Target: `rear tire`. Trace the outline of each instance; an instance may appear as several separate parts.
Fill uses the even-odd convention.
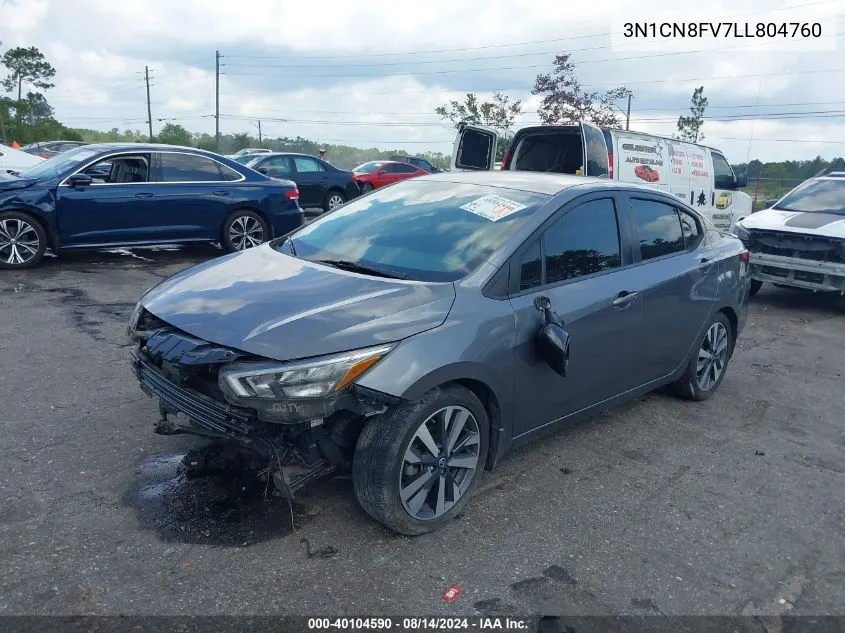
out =
[[[716,391],[724,378],[731,356],[734,344],[731,324],[724,313],[718,312],[711,320],[695,352],[682,377],[671,386],[676,394],[688,400],[701,401],[709,399]]]
[[[0,269],[26,269],[36,266],[43,259],[47,246],[46,234],[41,224],[30,215],[26,213],[15,211],[0,212]]]
[[[346,203],[346,198],[344,194],[336,190],[329,190],[327,193],[323,203],[323,210],[326,212],[330,211]]]
[[[233,212],[223,224],[221,238],[224,249],[229,253],[248,249],[261,244],[269,240],[271,236],[267,223],[258,213],[244,209]]]
[[[418,535],[440,529],[463,510],[482,477],[488,447],[489,421],[483,405],[472,392],[461,386],[451,385],[433,389],[417,401],[394,408],[372,420],[360,433],[353,460],[352,476],[356,496],[363,509],[372,517],[393,531],[406,535]]]
[[[372,184],[368,182],[365,182],[360,184],[360,190],[362,195],[371,192],[374,188]]]
[[[759,280],[752,280],[750,286],[749,296],[753,297],[758,293],[762,286],[763,282]]]

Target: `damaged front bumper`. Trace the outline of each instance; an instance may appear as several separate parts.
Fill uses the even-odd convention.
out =
[[[279,402],[277,420],[267,421],[255,409],[230,403],[218,387],[218,376],[223,368],[236,361],[253,360],[237,350],[211,344],[160,323],[154,323],[155,327],[145,331],[131,330],[130,335],[136,344],[131,350],[131,367],[142,391],[158,402],[160,417],[155,423],[154,432],[165,435],[190,434],[234,445],[266,464],[277,489],[286,496],[290,496],[309,481],[349,466],[355,442],[366,418],[383,412],[397,402],[397,398],[352,384],[328,398]]]
[[[845,293],[845,264],[762,253],[751,251],[750,256],[751,275],[756,280],[775,283],[819,291],[836,292]]]

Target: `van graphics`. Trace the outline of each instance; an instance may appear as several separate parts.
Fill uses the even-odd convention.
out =
[[[634,171],[635,175],[640,179],[650,183],[659,181],[659,173],[648,165],[642,164],[635,167]]]

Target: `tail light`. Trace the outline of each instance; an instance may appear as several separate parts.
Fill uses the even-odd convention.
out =
[[[298,189],[291,189],[293,190],[289,190],[285,191],[285,197],[292,200],[298,200],[299,198],[299,193]]]
[[[612,152],[608,152],[608,175],[612,180],[614,173],[614,156]]]
[[[749,251],[745,250],[739,255],[741,259],[744,263],[749,264],[750,260],[750,256]]]
[[[502,160],[501,163],[500,170],[506,170],[507,168],[507,163],[509,156],[509,150],[505,150],[503,154]]]

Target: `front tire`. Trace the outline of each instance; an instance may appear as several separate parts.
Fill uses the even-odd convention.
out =
[[[365,182],[360,184],[360,190],[362,195],[366,194],[372,191],[373,191],[374,188],[372,184],[368,182]]]
[[[224,224],[222,230],[222,245],[227,252],[243,251],[261,244],[270,239],[270,232],[266,222],[260,215],[255,212],[247,210],[239,210],[231,214]]]
[[[724,378],[734,345],[732,330],[732,326],[724,313],[718,312],[712,319],[699,343],[698,350],[693,356],[684,374],[673,386],[676,393],[683,398],[696,401],[708,400],[716,391]]]
[[[46,234],[42,226],[31,216],[25,213],[14,211],[0,213],[0,269],[24,269],[34,267],[43,259],[47,244]]]
[[[372,420],[363,430],[358,440],[353,461],[353,480],[356,496],[363,509],[372,517],[393,531],[406,535],[418,535],[439,529],[453,519],[465,506],[481,479],[486,458],[489,438],[489,421],[483,405],[472,392],[458,385],[434,388],[416,402],[396,407]]]

